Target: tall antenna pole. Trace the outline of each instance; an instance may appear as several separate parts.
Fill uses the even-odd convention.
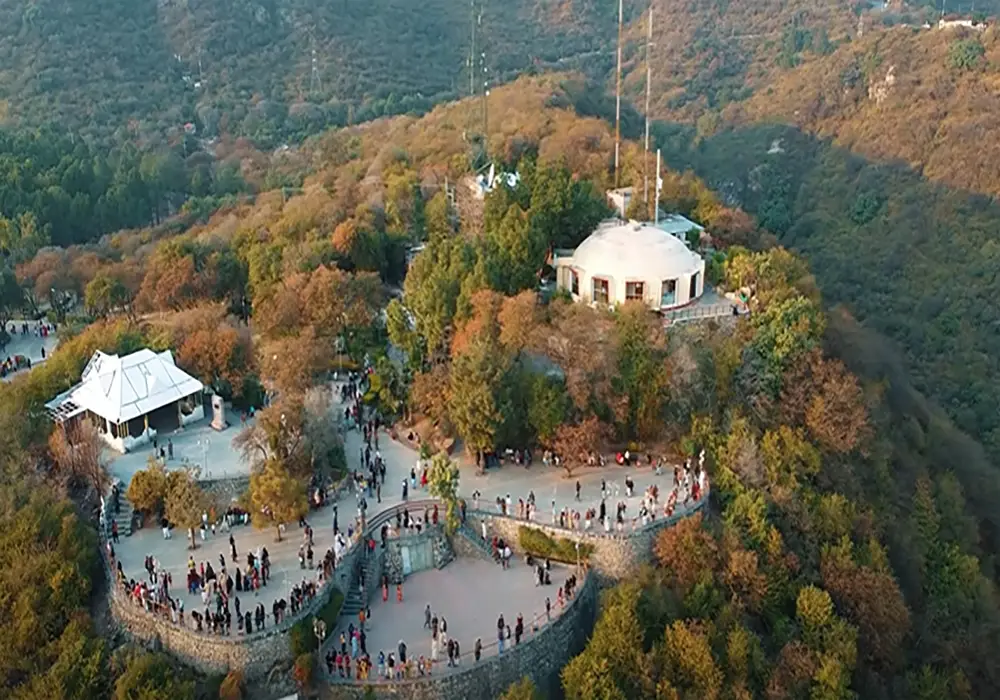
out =
[[[658,225],[659,210],[659,202],[661,186],[660,167],[660,150],[657,148],[655,190],[654,224],[654,225]]]
[[[620,140],[621,87],[622,39],[623,13],[623,0],[619,0],[618,27],[617,61],[616,78],[616,112],[615,135],[615,164],[614,184],[615,188],[619,188]]]
[[[476,84],[476,41],[477,19],[475,0],[471,0],[470,4],[471,12],[471,42],[468,63],[470,87],[470,97],[475,97],[476,91],[475,82]]]
[[[321,90],[321,83],[318,68],[317,54],[315,48],[312,48],[311,53],[311,75],[310,88],[311,92],[315,93]]]
[[[643,201],[648,213],[648,163],[650,120],[651,70],[651,53],[653,26],[653,12],[652,3],[650,3],[648,18],[648,31],[645,55],[647,67],[646,78],[645,107],[645,127],[644,150],[643,166],[644,188]]]
[[[482,134],[484,150],[484,157],[489,161],[488,148],[488,113],[489,79],[487,57],[485,50],[481,51],[482,63],[483,94],[482,99]],[[481,24],[482,22],[482,5],[479,12],[480,34],[482,34]],[[482,47],[485,49],[485,40]]]

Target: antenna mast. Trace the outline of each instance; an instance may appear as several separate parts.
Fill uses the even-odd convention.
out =
[[[648,163],[650,120],[651,71],[651,55],[653,24],[653,12],[652,3],[650,3],[648,14],[648,31],[645,55],[647,68],[646,75],[645,107],[644,111],[645,115],[645,129],[643,166],[644,188],[643,201],[648,213]]]
[[[615,188],[619,188],[620,138],[621,89],[622,36],[623,14],[623,0],[619,0],[618,27],[617,59],[616,80],[616,111],[615,134],[615,157],[614,164],[615,168],[614,179]]]
[[[477,21],[476,4],[475,0],[471,0],[470,7],[471,41],[468,63],[470,87],[470,97],[475,97],[476,93],[476,39]]]
[[[486,51],[481,51],[483,88],[482,103],[482,134],[484,153],[484,157],[489,161],[488,148],[488,100],[490,88]],[[479,14],[480,33],[482,36],[482,5]],[[483,47],[485,50],[485,42],[483,42]]]
[[[311,75],[310,88],[311,92],[315,93],[321,90],[321,83],[318,68],[317,54],[315,48],[312,48],[311,53]]]

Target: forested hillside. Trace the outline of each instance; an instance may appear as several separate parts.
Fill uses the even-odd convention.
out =
[[[441,106],[422,118],[401,117],[327,133],[303,147],[302,188],[277,188],[227,206],[184,232],[162,227],[119,234],[69,249],[44,249],[16,270],[26,292],[44,293],[54,280],[84,307],[65,321],[63,331],[94,323],[61,346],[46,363],[0,387],[0,522],[4,523],[11,581],[40,582],[0,601],[4,646],[0,683],[12,699],[134,697],[144,685],[163,686],[155,697],[189,700],[212,684],[172,669],[164,655],[113,654],[96,633],[87,611],[97,575],[93,530],[67,499],[88,487],[57,460],[40,404],[73,382],[94,348],[124,352],[143,345],[176,349],[177,362],[217,390],[238,400],[268,384],[290,395],[320,380],[333,365],[333,339],[347,332],[351,355],[383,354],[385,333],[409,351],[407,371],[376,358],[377,390],[365,399],[389,414],[408,409],[433,416],[471,445],[538,444],[570,452],[603,436],[650,445],[662,440],[686,452],[705,446],[719,520],[668,531],[657,551],[661,567],[610,595],[589,650],[567,667],[562,680],[570,698],[703,697],[955,699],[995,696],[1000,686],[994,662],[1000,627],[992,555],[996,550],[996,484],[975,445],[929,405],[881,368],[870,344],[865,347],[870,372],[850,373],[838,356],[855,361],[857,328],[825,313],[807,265],[779,247],[756,253],[729,245],[734,240],[765,248],[770,237],[690,175],[667,174],[665,203],[705,222],[722,250],[711,266],[713,279],[732,288],[751,287],[754,313],[730,330],[707,326],[668,332],[642,308],[626,307],[617,314],[559,300],[542,305],[533,291],[549,246],[577,243],[606,212],[600,191],[608,184],[613,141],[609,124],[573,113],[580,87],[544,76],[497,89],[489,141],[502,161],[519,164],[523,182],[488,197],[480,232],[450,212],[441,184],[468,172],[470,149],[461,129],[478,107],[468,102]],[[809,178],[834,163],[813,161],[822,149],[805,138],[793,166],[740,191],[739,169],[760,153],[739,151],[722,137],[699,144],[705,170],[729,164],[728,179],[711,177],[733,201],[739,197],[786,237],[778,212],[801,206],[788,188],[765,207],[746,193],[780,191],[781,178]],[[383,283],[399,284],[408,245],[428,241],[403,281],[405,295],[387,308],[385,332],[372,330]],[[535,348],[565,370],[565,381],[534,379],[521,354]],[[657,135],[679,165],[691,164],[691,132],[683,132],[674,147],[666,131]],[[626,144],[624,181],[640,178],[640,149]],[[36,596],[53,577],[71,577],[71,594]],[[8,278],[0,290],[7,309],[17,304]],[[769,146],[782,132],[772,129],[753,142]],[[253,336],[237,317],[252,315]]]
[[[1000,195],[1000,121],[994,117],[1000,110],[1000,32],[994,27],[982,32],[967,30],[923,30],[901,27],[869,34],[861,40],[845,44],[825,59],[814,61],[779,76],[730,115],[741,122],[779,121],[795,125],[819,136],[832,138],[836,144],[881,161],[902,161],[927,178],[992,196]]]
[[[691,3],[684,0],[654,0],[653,48],[651,54],[653,73],[651,111],[658,117],[693,122],[705,114],[710,123],[724,105],[747,98],[777,72],[831,52],[836,44],[847,39],[857,23],[852,4],[846,0],[735,0],[729,2]],[[632,3],[625,86],[634,104],[642,106],[644,97],[646,65],[643,52],[647,29],[645,13],[647,3]]]
[[[1000,371],[996,305],[990,302],[999,292],[996,276],[1000,206],[979,195],[929,182],[905,166],[872,162],[789,127],[748,127],[721,133],[690,149],[691,132],[660,132],[672,167],[691,167],[732,204],[743,206],[783,242],[806,255],[828,302],[845,305],[859,320],[893,340],[917,386],[938,402],[962,428],[982,441],[996,462],[1000,457]]]
[[[70,130],[99,137],[132,135],[154,142],[191,121],[205,134],[227,133],[252,137],[264,145],[316,133],[326,126],[429,107],[442,100],[468,93],[468,61],[471,24],[470,4],[451,0],[333,0],[321,4],[299,0],[167,0],[108,0],[96,4],[79,0],[0,1],[0,115],[7,123],[36,125],[53,121]],[[592,51],[614,39],[614,7],[594,0],[519,0],[484,4],[479,41],[493,80],[507,79],[538,62],[546,63]]]

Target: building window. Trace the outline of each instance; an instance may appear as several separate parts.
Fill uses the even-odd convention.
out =
[[[661,306],[673,306],[676,302],[676,298],[677,280],[673,279],[671,280],[665,280],[662,282],[661,301]]]
[[[575,271],[571,269],[570,271],[570,285],[571,293],[575,296],[579,296],[579,275]]]
[[[600,303],[607,304],[609,301],[609,284],[608,280],[597,278],[592,278],[592,301],[595,303]]]
[[[699,273],[696,272],[695,274],[691,276],[690,281],[689,299],[694,300],[697,296],[697,290]]]
[[[626,282],[626,300],[644,300],[644,282]]]

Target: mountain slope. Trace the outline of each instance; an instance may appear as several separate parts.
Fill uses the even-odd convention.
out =
[[[857,20],[848,0],[736,0],[696,3],[679,0],[653,0],[652,98],[651,111],[659,118],[693,121],[706,112],[717,111],[730,102],[744,99],[785,67],[812,60],[832,50],[836,43],[847,39]],[[646,2],[633,4],[628,33],[629,45],[626,52],[625,83],[628,96],[639,106],[644,102],[646,63],[643,52],[647,29]]]
[[[773,82],[742,105],[736,117],[746,122],[779,121],[793,124],[820,136],[833,138],[838,145],[878,160],[903,161],[927,178],[989,195],[1000,194],[1000,100],[1000,34],[994,27],[982,33],[968,30],[915,30],[901,27],[873,34],[839,48],[834,54],[776,77]],[[963,68],[965,53],[982,55]]]
[[[470,4],[451,0],[332,0],[323,4],[296,0],[103,0],[98,4],[77,0],[0,1],[0,114],[7,122],[32,125],[51,120],[71,129],[103,137],[127,129],[152,139],[195,118],[210,135],[221,129],[266,140],[317,132],[324,126],[420,108],[468,91]],[[536,61],[549,62],[593,51],[613,38],[614,9],[594,0],[514,0],[485,5],[479,43],[497,80],[527,68]],[[315,49],[316,80],[311,69]]]

